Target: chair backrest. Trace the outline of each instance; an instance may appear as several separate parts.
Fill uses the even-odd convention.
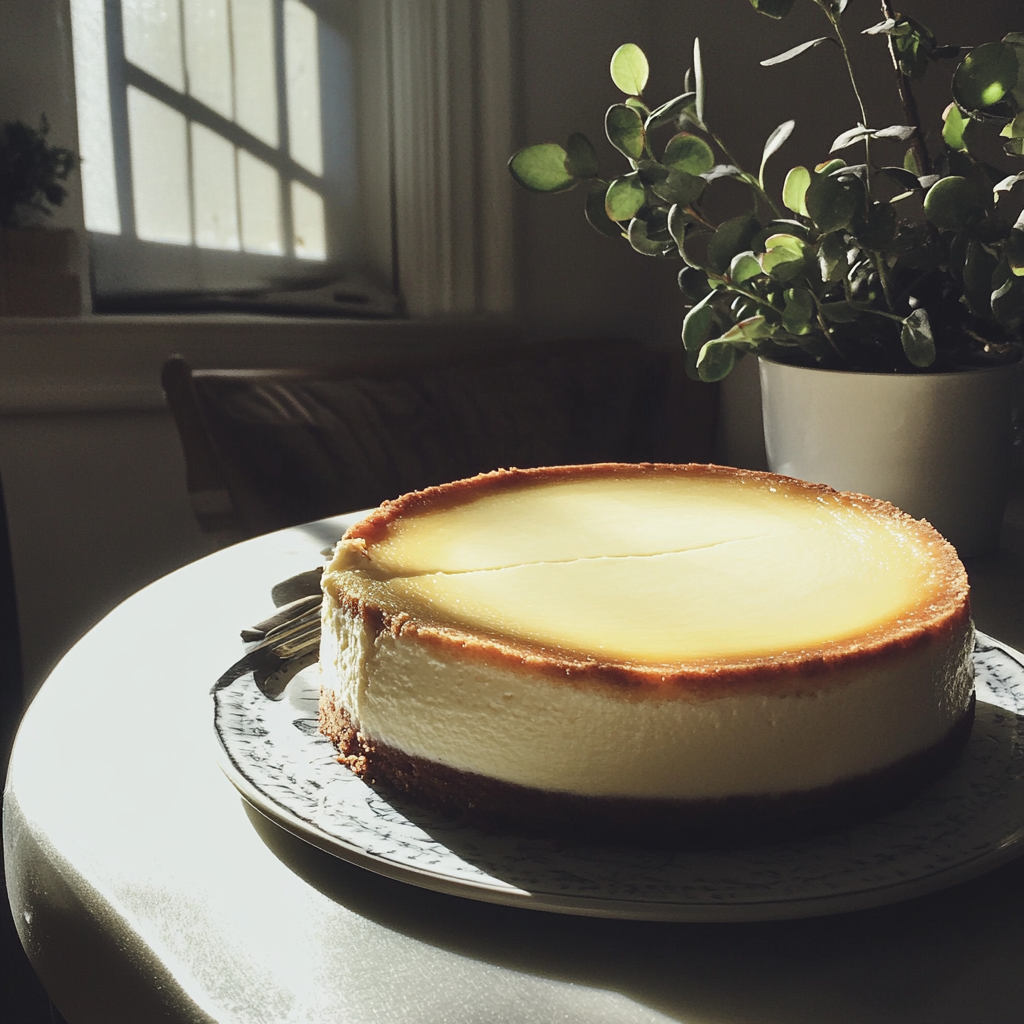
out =
[[[385,366],[265,370],[193,370],[178,356],[166,362],[162,379],[186,455],[188,489],[202,529],[230,540],[360,508],[371,507],[407,491],[497,468],[616,461],[706,461],[710,454],[716,403],[715,389],[689,385],[676,356],[628,342],[570,342],[512,347],[486,353]]]

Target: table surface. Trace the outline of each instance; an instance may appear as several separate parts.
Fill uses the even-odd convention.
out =
[[[344,527],[340,518],[260,538],[200,560],[141,591],[110,614],[67,655],[38,694],[18,733],[5,796],[4,831],[9,894],[22,941],[53,1000],[72,1024],[173,1021],[443,1024],[653,1024],[657,1022],[777,1022],[781,1024],[1020,1021],[1024,995],[1024,858],[953,889],[897,905],[845,915],[775,923],[693,925],[594,920],[494,906],[418,889],[353,867],[296,839],[250,809],[215,764],[210,686],[240,654],[238,629],[266,616],[272,583],[310,567]],[[1017,496],[1008,511],[1000,553],[969,562],[977,626],[1018,649],[1024,648],[1024,500]],[[73,580],[54,599],[74,600]]]

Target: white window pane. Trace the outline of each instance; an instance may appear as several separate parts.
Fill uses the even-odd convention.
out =
[[[272,0],[232,0],[232,30],[234,47],[235,95],[236,122],[259,139],[274,147],[278,145],[278,113]]]
[[[323,175],[322,136],[320,98],[320,72],[317,16],[299,0],[285,0],[284,9],[286,87],[290,155],[294,160],[314,174]]]
[[[197,245],[204,248],[237,250],[241,247],[238,226],[234,146],[222,137],[194,121],[191,125],[192,143],[193,189],[195,208],[195,236]]]
[[[78,110],[79,150],[83,160],[81,167],[85,224],[87,230],[119,235],[121,229],[117,193],[109,97],[104,12],[104,0],[72,0],[71,8],[76,97]]]
[[[241,214],[241,232],[243,249],[248,252],[282,255],[284,251],[280,198],[280,181],[276,170],[247,152],[240,150],[238,154],[238,171]]]
[[[139,90],[129,87],[128,95],[129,135],[133,194],[137,236],[142,240],[187,244],[192,242],[190,211],[186,122],[184,116]]]
[[[184,91],[185,81],[181,43],[180,18],[178,0],[122,0],[122,15],[125,55],[128,60],[178,91]]]
[[[299,182],[293,182],[291,190],[295,255],[300,258],[322,260],[326,258],[325,216],[323,198],[315,192]]]
[[[189,93],[228,119],[233,119],[234,109],[232,94],[231,61],[228,7],[228,0],[183,0],[185,31],[185,51]]]

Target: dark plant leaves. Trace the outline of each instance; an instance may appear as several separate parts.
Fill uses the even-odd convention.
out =
[[[569,136],[566,149],[567,155],[566,167],[572,175],[579,179],[595,178],[598,173],[598,164],[595,150],[592,144],[586,136],[580,133],[574,133]]]
[[[936,354],[935,343],[928,315],[924,308],[917,308],[903,322],[901,333],[901,342],[904,352],[912,365],[922,368],[929,366],[934,362]]]
[[[748,249],[760,226],[756,219],[749,214],[728,220],[719,227],[710,241],[708,248],[708,259],[710,267],[719,274],[725,274],[734,256]]]
[[[568,155],[565,149],[555,143],[544,143],[527,147],[520,150],[512,156],[508,163],[509,171],[516,182],[528,190],[546,193],[556,193],[572,189],[578,182],[568,165]]]
[[[605,187],[600,187],[593,190],[587,195],[585,207],[585,215],[589,224],[600,233],[608,237],[616,237],[621,236],[622,232],[621,226],[609,218],[605,206]]]
[[[781,19],[789,13],[793,6],[794,0],[750,0],[751,4],[755,10],[762,14],[775,19]]]
[[[640,114],[634,109],[624,104],[616,104],[608,109],[605,120],[606,136],[613,146],[629,159],[638,160],[642,157],[645,144],[645,134]]]
[[[765,67],[778,65],[786,62],[796,57],[810,49],[814,48],[826,42],[835,42],[834,38],[826,36],[817,38],[803,43],[773,57],[760,61],[761,66]]]

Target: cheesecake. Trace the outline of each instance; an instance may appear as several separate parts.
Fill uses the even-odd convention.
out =
[[[927,785],[949,766],[968,739],[973,718],[973,635],[966,574],[953,548],[930,525],[877,500],[779,476],[712,465],[603,465],[498,471],[407,495],[383,505],[346,532],[323,575],[320,728],[339,748],[339,760],[369,781],[493,827],[608,841],[688,843],[755,842],[831,828],[892,807]]]

